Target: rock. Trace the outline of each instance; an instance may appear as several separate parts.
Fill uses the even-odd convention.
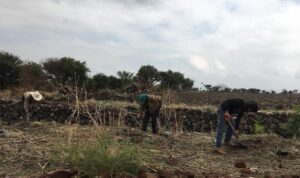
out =
[[[271,175],[267,174],[266,175],[265,173],[264,178],[273,178]]]
[[[240,160],[239,160],[237,161],[236,161],[234,165],[235,165],[236,168],[247,168],[246,163],[244,161]]]
[[[135,176],[125,172],[121,172],[119,173],[114,177],[119,178],[137,178]]]
[[[5,174],[0,174],[0,178],[8,178],[10,177]]]
[[[69,170],[63,170],[50,172],[39,177],[40,178],[71,178],[77,175],[78,174],[77,170],[71,169],[67,169]]]
[[[139,170],[137,178],[147,178],[147,176],[145,170]]]
[[[285,151],[283,151],[279,149],[276,154],[279,156],[288,156],[289,153]]]
[[[103,178],[109,178],[113,177],[113,176],[112,172],[108,171],[101,171],[103,172],[99,172],[97,176]]]
[[[31,127],[35,128],[43,126],[43,123],[38,121],[33,121],[35,122],[32,122],[28,125]]]
[[[179,131],[183,130],[187,131],[208,132],[212,129],[216,129],[217,121],[217,116],[215,111],[203,111],[191,108],[165,108],[161,110],[159,121],[160,120],[161,127],[165,128],[169,131],[174,130]],[[138,111],[138,106],[134,105],[130,106],[124,106],[116,108],[96,108],[91,104],[89,106],[89,110],[93,116],[97,110],[99,117],[104,124],[113,125],[118,123],[133,127],[140,127],[141,120],[139,120]],[[31,121],[45,119],[49,121],[55,121],[63,123],[69,118],[72,112],[73,106],[69,104],[67,99],[54,101],[46,100],[40,103],[30,106],[30,110],[32,115]],[[273,132],[287,138],[291,137],[285,129],[284,124],[291,115],[287,113],[275,113],[259,113],[253,117],[262,118],[264,119],[262,124],[268,131]],[[23,111],[21,102],[12,106],[10,106],[14,101],[7,99],[0,99],[0,117],[2,121],[11,124],[20,119],[22,115]],[[241,130],[249,134],[253,134],[255,130],[254,127],[254,118],[251,117],[241,120]],[[84,115],[80,115],[79,120],[81,124],[90,124],[90,119]],[[107,91],[103,91],[101,95],[106,98],[113,99],[109,97],[113,92]],[[121,95],[115,96],[115,98],[120,98]],[[168,133],[164,134],[164,136],[169,137]],[[94,95],[92,93],[88,95]],[[178,127],[174,129],[176,125]]]
[[[166,170],[158,170],[158,174],[157,172],[159,178],[174,178],[175,175],[172,173]]]
[[[247,174],[246,175],[252,174],[252,173],[251,169],[247,168],[243,168],[239,170],[241,171],[240,172],[243,174]]]
[[[155,174],[145,172],[144,170],[140,170],[138,174],[137,178],[157,178],[159,177]]]
[[[166,159],[165,162],[167,164],[171,166],[175,166],[178,165],[178,160],[175,158],[170,157]]]
[[[175,175],[176,175],[183,178],[195,178],[195,175],[190,172],[183,171],[177,170],[175,171]]]

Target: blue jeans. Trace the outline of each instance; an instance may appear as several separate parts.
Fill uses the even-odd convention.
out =
[[[159,111],[158,111],[151,113],[148,111],[147,111],[145,112],[144,113],[143,126],[142,130],[145,131],[147,131],[147,125],[150,118],[151,116],[152,120],[151,118],[152,126],[152,132],[153,134],[157,134],[157,118],[159,114]]]
[[[219,148],[222,146],[222,140],[224,127],[226,120],[225,122],[224,115],[224,110],[220,107],[218,111],[218,123],[217,127],[216,142],[216,147]],[[231,127],[227,124],[227,129],[224,142],[230,142],[231,138],[233,134],[233,131]]]

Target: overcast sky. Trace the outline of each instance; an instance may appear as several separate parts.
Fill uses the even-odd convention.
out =
[[[122,70],[136,72],[141,65],[153,65],[160,70],[169,70],[180,71],[188,77],[194,79],[196,87],[201,87],[201,82],[215,85],[224,84],[230,87],[241,88],[247,88],[274,89],[278,91],[282,89],[300,89],[300,0],[83,0],[0,0],[0,49],[18,55],[24,60],[30,60],[38,62],[49,57],[58,57],[69,56],[86,62],[91,71],[91,75],[101,72],[110,75],[115,75],[117,71]]]

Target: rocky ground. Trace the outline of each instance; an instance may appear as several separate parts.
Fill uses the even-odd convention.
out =
[[[117,140],[127,140],[138,146],[141,153],[146,153],[150,156],[144,164],[146,171],[154,174],[158,174],[162,171],[173,172],[180,171],[187,172],[200,177],[236,177],[246,176],[247,177],[256,177],[290,175],[300,176],[300,140],[286,139],[281,138],[276,135],[242,135],[241,142],[249,147],[245,150],[238,147],[225,147],[227,154],[223,156],[218,155],[213,152],[214,133],[198,133],[194,132],[184,133],[180,133],[162,132],[157,135],[153,135],[149,132],[145,133],[136,129],[126,128],[105,128],[105,130],[114,134]],[[28,127],[20,123],[9,126],[4,125],[5,133],[0,134],[0,177],[37,177],[46,172],[71,168],[68,164],[61,162],[53,162],[53,152],[59,150],[61,143],[68,139],[68,133],[73,132],[80,138],[84,138],[83,135],[88,135],[95,129],[91,126],[67,125],[60,124],[53,122],[32,122]],[[242,162],[242,166],[238,166],[237,162]],[[246,169],[238,168],[236,167],[246,167]]]

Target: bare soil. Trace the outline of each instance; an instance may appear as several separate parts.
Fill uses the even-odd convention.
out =
[[[239,177],[250,171],[249,177],[262,177],[267,174],[272,176],[287,175],[300,175],[300,141],[292,139],[287,140],[275,135],[242,135],[240,141],[249,148],[243,149],[236,146],[230,147],[225,147],[226,155],[222,156],[214,153],[214,133],[179,133],[161,132],[157,135],[152,135],[150,131],[147,134],[136,129],[126,128],[105,128],[106,132],[111,132],[116,135],[116,140],[127,140],[137,145],[141,153],[144,153],[148,158],[144,165],[147,170],[152,172],[156,172],[160,170],[181,171],[187,171],[199,176],[210,175],[225,175],[233,177]],[[35,177],[49,171],[71,168],[67,163],[61,162],[53,161],[53,156],[61,149],[60,145],[68,140],[68,133],[73,132],[79,137],[83,139],[91,133],[95,128],[91,126],[68,125],[64,125],[51,122],[34,122],[27,126],[20,124],[16,124],[12,126],[3,126],[8,133],[10,137],[0,137],[0,177]],[[235,163],[239,161],[245,163],[248,169],[235,168]],[[289,153],[286,155],[281,155],[277,153]]]

